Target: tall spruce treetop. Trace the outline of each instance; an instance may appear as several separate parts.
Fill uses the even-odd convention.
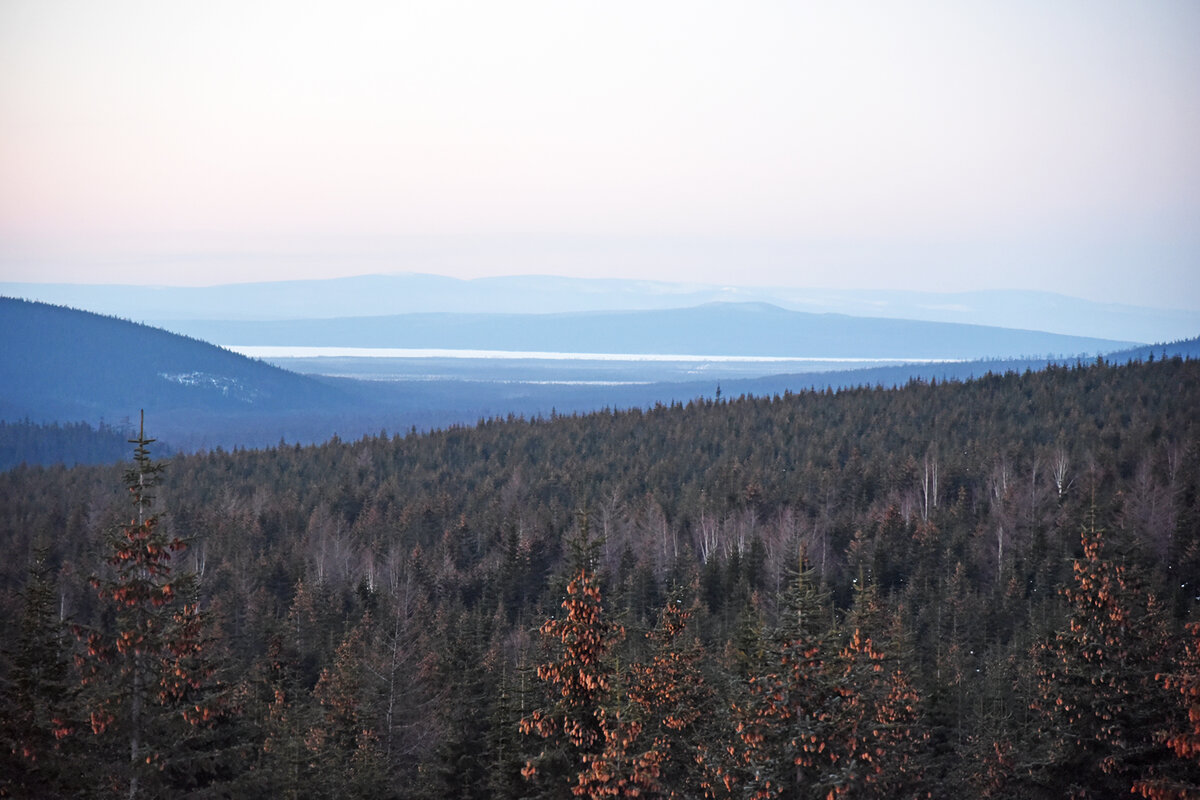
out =
[[[140,417],[138,438],[129,440],[129,443],[134,444],[134,466],[125,472],[125,482],[131,496],[131,500],[137,512],[136,524],[143,525],[146,521],[146,512],[154,503],[153,488],[157,486],[160,473],[165,469],[165,464],[151,460],[149,445],[158,440],[145,437],[144,420],[144,411]],[[157,525],[157,515],[153,515],[154,524]]]

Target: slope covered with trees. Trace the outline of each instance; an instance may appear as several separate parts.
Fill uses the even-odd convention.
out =
[[[1175,358],[1117,367],[1099,364],[946,383],[731,399],[580,416],[498,419],[423,435],[380,435],[314,446],[176,456],[156,478],[155,524],[180,601],[152,581],[146,618],[163,616],[154,665],[175,653],[186,682],[169,684],[139,742],[179,740],[147,766],[113,767],[130,749],[129,729],[96,725],[96,690],[131,673],[94,655],[138,629],[121,608],[126,545],[136,531],[118,467],[18,468],[0,475],[0,540],[10,557],[0,564],[4,785],[8,795],[104,796],[113,787],[200,797],[268,791],[282,797],[748,797],[1177,796],[1200,786],[1195,747],[1196,622],[1200,557],[1200,363]]]
[[[357,399],[345,390],[245,357],[213,345],[126,320],[45,304],[0,297],[0,338],[5,344],[0,356],[0,418],[13,421],[107,424],[125,420],[141,406],[157,419],[161,428],[182,439],[180,434],[232,428],[245,434],[257,428],[288,428],[288,422],[300,416],[333,415],[343,411]]]
[[[26,420],[14,422],[0,421],[0,470],[6,470],[21,464],[65,464],[69,466],[79,463],[88,464],[115,463],[129,456],[129,431],[104,423],[95,428],[83,422],[39,424]]]

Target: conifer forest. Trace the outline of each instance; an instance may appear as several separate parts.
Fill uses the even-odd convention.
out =
[[[0,798],[731,798],[1198,797],[1200,786],[1200,360],[1159,359],[1119,366],[1097,363],[939,383],[710,399],[637,410],[497,419],[428,433],[383,431],[356,441],[165,455],[149,412],[119,466],[15,467],[0,474]]]

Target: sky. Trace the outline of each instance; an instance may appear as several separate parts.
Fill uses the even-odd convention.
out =
[[[888,2],[547,0],[320,1],[0,0],[0,280],[191,285],[388,272],[431,272],[462,277],[532,273],[762,285],[962,291],[983,288],[1045,289],[1103,301],[1200,310],[1200,3],[1119,0]]]

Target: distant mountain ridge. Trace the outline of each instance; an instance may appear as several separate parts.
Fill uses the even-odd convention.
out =
[[[711,303],[691,308],[644,311],[602,311],[550,314],[465,314],[437,313],[270,322],[182,321],[171,325],[178,332],[226,345],[322,346],[637,354],[654,354],[857,359],[969,359],[1026,356],[1095,354],[1127,347],[1135,343],[974,325],[797,312],[764,303]]]
[[[791,310],[887,318],[985,325],[1155,344],[1190,337],[1200,332],[1200,310],[1158,309],[1089,301],[1048,292],[1020,291],[933,292],[767,287],[522,275],[464,280],[431,274],[411,273],[326,279],[232,284],[202,287],[127,286],[0,282],[0,293],[129,318],[135,309],[147,309],[144,321],[165,327],[186,320],[275,320],[372,316],[433,312],[458,313],[546,313],[683,308],[714,302],[766,302]]]

